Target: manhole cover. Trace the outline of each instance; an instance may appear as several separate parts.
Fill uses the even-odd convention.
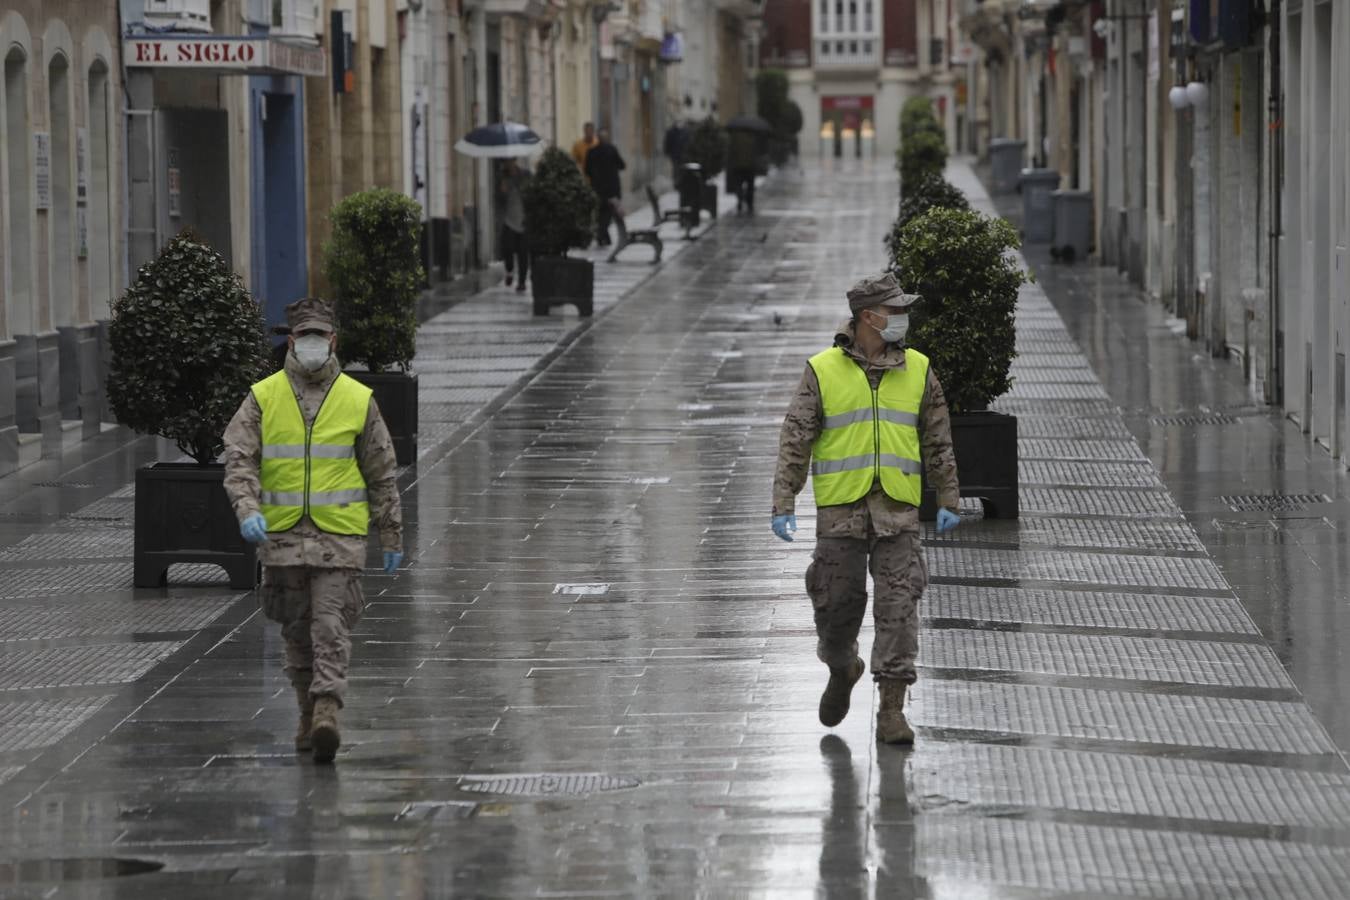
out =
[[[1259,511],[1270,512],[1295,511],[1304,510],[1309,504],[1330,503],[1330,498],[1323,494],[1292,494],[1271,493],[1267,494],[1237,495],[1225,495],[1219,499],[1234,512]]]
[[[462,790],[470,792],[522,796],[583,795],[594,793],[633,789],[640,786],[640,781],[634,777],[597,774],[542,774],[538,775],[494,776],[465,776],[459,785]]]
[[[1178,415],[1164,415],[1151,417],[1150,421],[1155,425],[1170,426],[1228,425],[1236,424],[1238,420],[1234,417],[1226,414],[1180,414]]]
[[[0,884],[65,882],[95,880],[136,875],[159,871],[164,868],[164,863],[156,861],[126,858],[69,858],[65,859],[42,859],[7,861],[0,861]]]

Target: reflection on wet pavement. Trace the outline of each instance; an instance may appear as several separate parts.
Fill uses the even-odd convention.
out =
[[[1350,776],[1336,747],[1304,701],[1299,673],[1282,667],[1190,525],[1193,503],[1119,410],[1039,285],[1023,291],[1015,390],[998,405],[1020,415],[1024,519],[1017,523],[970,520],[953,535],[929,539],[932,576],[912,718],[919,735],[912,753],[875,744],[866,680],[845,723],[829,733],[815,719],[824,678],[801,580],[814,536],[808,495],[796,544],[781,544],[768,531],[769,488],[782,412],[804,364],[841,318],[843,287],[882,263],[879,239],[895,210],[895,175],[880,163],[782,176],[763,192],[759,217],[730,218],[661,267],[519,387],[492,396],[476,427],[450,429],[403,477],[409,561],[394,577],[369,574],[337,767],[317,768],[289,752],[293,701],[280,669],[281,641],[243,599],[209,586],[136,593],[115,586],[125,550],[115,526],[66,519],[94,503],[115,518],[114,495],[5,496],[29,521],[4,533],[5,604],[0,609],[0,794],[9,824],[0,836],[6,897],[830,896],[841,897],[1215,896],[1339,897],[1350,869]],[[98,470],[103,490],[147,454],[142,448]],[[990,204],[968,166],[954,164],[951,177],[982,207]],[[162,872],[118,874],[115,860],[164,862]],[[104,880],[65,880],[63,859]],[[516,367],[551,350],[506,353]],[[437,391],[458,391],[450,364]],[[61,535],[66,552],[30,535]]]

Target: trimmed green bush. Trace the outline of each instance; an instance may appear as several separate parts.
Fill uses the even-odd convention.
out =
[[[186,231],[169,241],[157,258],[141,267],[132,286],[113,303],[110,329],[111,361],[106,393],[118,421],[139,433],[160,435],[175,442],[179,449],[204,466],[217,458],[223,449],[223,432],[252,384],[262,378],[270,364],[263,312],[222,256],[196,235]]]
[[[948,153],[945,138],[939,133],[923,129],[903,139],[898,154],[899,158],[897,166],[900,172],[902,193],[907,185],[917,183],[927,177],[941,175],[946,166]]]
[[[899,216],[884,240],[890,257],[894,260],[903,227],[913,219],[933,208],[969,209],[968,200],[962,192],[940,175],[929,175],[906,187],[903,192]]]
[[[420,259],[421,206],[404,194],[381,188],[350,194],[332,209],[333,236],[324,246],[324,269],[334,294],[338,335],[338,356],[344,363],[361,365],[374,374],[395,366],[406,373],[415,354],[416,304],[424,277]]]
[[[704,119],[695,127],[688,144],[686,155],[687,161],[699,164],[702,168],[702,175],[705,181],[711,180],[721,173],[724,169],[729,140],[726,130],[719,124],[715,117],[709,116]]]
[[[522,198],[526,217],[526,232],[533,252],[547,256],[565,256],[568,250],[587,248],[594,234],[594,218],[596,210],[596,196],[569,154],[556,147],[550,147],[544,153],[523,192]]]
[[[941,127],[933,110],[931,100],[925,96],[915,96],[906,101],[902,108],[899,125],[902,140],[912,134],[925,130],[930,130],[941,133]]]
[[[1030,279],[1010,252],[1021,246],[1015,229],[1007,221],[968,210],[934,207],[905,224],[894,247],[892,266],[905,290],[924,297],[911,315],[908,343],[931,358],[952,412],[981,411],[1011,387],[1010,366],[1015,354],[1015,310],[1019,287]]]

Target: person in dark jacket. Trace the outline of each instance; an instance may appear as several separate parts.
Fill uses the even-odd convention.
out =
[[[585,172],[598,198],[598,213],[597,242],[599,246],[607,246],[611,243],[608,232],[610,222],[622,195],[620,172],[626,168],[626,164],[618,150],[611,142],[608,129],[601,129],[598,133],[599,143],[590,149],[586,157]]]

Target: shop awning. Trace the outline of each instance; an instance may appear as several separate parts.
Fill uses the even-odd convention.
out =
[[[263,36],[210,36],[178,34],[132,36],[123,40],[124,64],[130,68],[164,68],[187,69],[216,74],[257,75],[297,75],[309,77],[324,77],[327,73],[327,58],[323,48],[290,43]]]

